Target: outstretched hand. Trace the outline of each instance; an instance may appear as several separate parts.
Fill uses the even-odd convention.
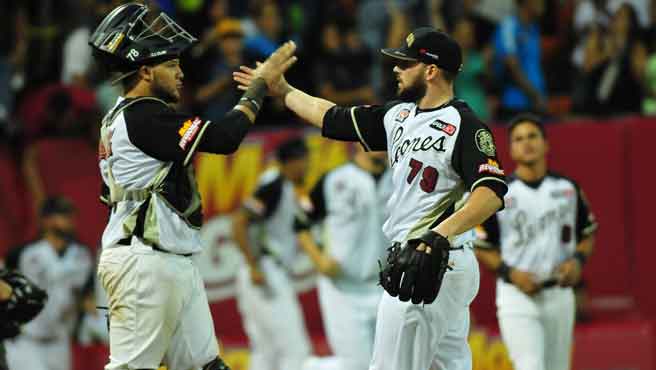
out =
[[[297,57],[292,55],[296,49],[296,45],[292,40],[284,44],[262,63],[258,61],[255,69],[245,66],[240,66],[240,71],[233,72],[233,80],[237,82],[239,90],[247,90],[254,79],[261,78],[266,82],[270,94],[274,96],[282,96],[291,88],[284,77],[284,73],[297,61]]]

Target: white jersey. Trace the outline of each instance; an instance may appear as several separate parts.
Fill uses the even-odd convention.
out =
[[[297,214],[301,209],[292,183],[284,178],[277,169],[271,169],[264,172],[261,176],[253,196],[245,201],[244,206],[251,216],[251,225],[249,229],[249,235],[256,255],[270,255],[285,267],[292,266],[296,258],[298,250],[296,237],[294,231],[294,221]]]
[[[496,156],[496,150],[491,132],[473,113],[466,103],[455,99],[437,108],[429,110],[420,110],[415,103],[392,102],[384,106],[363,106],[348,108],[333,108],[324,118],[323,135],[338,139],[350,139],[352,134],[345,135],[344,121],[349,120],[354,125],[351,129],[367,150],[387,150],[392,174],[393,192],[387,204],[390,215],[383,227],[386,236],[393,242],[402,242],[419,236],[451,215],[455,210],[455,203],[465,193],[484,183],[502,197],[506,187],[502,170]],[[475,233],[471,230],[451,239],[452,245],[459,246],[475,239]]]
[[[379,268],[378,261],[383,261],[390,243],[380,229],[386,217],[385,204],[389,198],[391,190],[391,172],[387,171],[377,178],[354,163],[347,163],[328,172],[318,182],[311,193],[313,209],[309,216],[312,221],[322,221],[321,243],[326,252],[339,263],[341,273],[335,284],[342,286],[365,283],[375,288],[378,277]]]
[[[79,313],[79,294],[90,277],[92,270],[92,261],[87,247],[74,243],[69,244],[63,252],[59,253],[53,248],[47,240],[43,239],[27,246],[20,252],[18,263],[18,270],[34,282],[38,286],[46,291],[49,297],[42,312],[24,326],[22,332],[29,337],[42,340],[65,339],[69,338]]]
[[[577,244],[596,230],[597,224],[582,192],[575,182],[567,178],[550,172],[540,181],[533,183],[525,182],[515,176],[510,176],[509,187],[505,200],[506,208],[483,223],[477,244],[482,247],[500,248],[503,261],[509,266],[536,274],[540,281],[549,280],[557,266],[573,255]]]
[[[161,101],[150,100],[133,104],[115,116],[109,127],[108,148],[101,146],[100,153],[100,169],[105,185],[110,186],[109,166],[115,182],[128,191],[135,191],[149,187],[164,167],[171,166],[161,192],[145,200],[126,200],[118,202],[111,213],[108,224],[102,236],[102,248],[115,247],[118,241],[134,234],[144,234],[144,224],[152,223],[152,230],[145,231],[152,234],[160,248],[177,254],[197,253],[202,249],[199,231],[202,220],[202,215],[199,207],[193,214],[183,216],[186,205],[196,192],[196,183],[187,179],[190,162],[202,136],[206,122],[173,112]],[[129,99],[119,98],[114,109],[129,103]]]

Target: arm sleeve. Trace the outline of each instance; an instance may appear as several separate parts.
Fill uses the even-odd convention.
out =
[[[493,249],[500,249],[500,232],[499,227],[498,218],[496,214],[494,214],[483,223],[476,228],[476,234],[477,238],[474,243],[477,247]]]
[[[310,192],[310,201],[312,206],[310,210],[305,211],[299,209],[299,210],[295,217],[294,224],[294,231],[297,232],[310,229],[313,225],[322,221],[326,216],[326,210],[324,188],[325,180],[326,176],[324,175],[319,179]]]
[[[490,130],[481,122],[473,117],[463,116],[463,121],[461,123],[453,154],[452,163],[454,168],[458,174],[463,180],[468,191],[472,192],[477,186],[485,186],[494,191],[503,202],[503,198],[507,191],[507,185],[505,179],[505,175],[497,155],[493,136]]]
[[[598,225],[594,216],[589,207],[589,205],[586,197],[582,190],[577,185],[577,206],[576,229],[576,241],[577,243],[593,234],[598,229]]]
[[[260,222],[270,218],[277,208],[280,202],[282,196],[283,184],[282,178],[280,177],[271,182],[266,183],[259,186],[251,197],[244,202],[244,208],[248,213],[251,220]]]
[[[125,115],[129,139],[136,146],[145,153],[159,160],[181,162],[186,166],[196,151],[200,151],[221,154],[229,154],[235,151],[245,136],[251,123],[243,112],[232,110],[218,121],[214,122],[187,114],[176,112],[159,102],[150,101],[137,104],[126,110]]]
[[[387,150],[387,136],[384,124],[384,117],[388,110],[399,103],[397,100],[383,105],[362,106],[346,107],[334,106],[325,114],[322,128],[322,135],[325,137],[345,141],[359,141],[367,151],[382,151]]]

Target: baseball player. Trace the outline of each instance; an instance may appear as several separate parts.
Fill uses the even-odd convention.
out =
[[[289,139],[277,148],[277,158],[280,163],[279,169],[273,169],[263,172],[253,196],[246,200],[233,219],[233,236],[247,262],[237,274],[237,302],[251,346],[250,370],[300,370],[303,361],[312,353],[300,305],[288,271],[296,259],[298,251],[294,229],[294,221],[301,208],[300,199],[294,188],[303,183],[308,164],[308,153],[305,143],[300,139]]]
[[[30,321],[42,310],[47,299],[47,293],[39,288],[21,274],[15,271],[0,269],[0,314],[3,318],[0,324],[0,370],[8,370],[4,345],[3,341],[9,338],[13,338],[20,334],[20,326]]]
[[[366,153],[360,149],[351,161],[326,173],[313,188],[310,196],[313,206],[307,217],[297,223],[299,243],[308,254],[321,274],[317,282],[319,301],[326,335],[334,356],[321,358],[312,357],[305,362],[304,370],[363,370],[367,368],[373,349],[376,315],[382,291],[378,283],[378,261],[383,260],[389,243],[381,231],[385,216],[384,205],[389,197],[391,189],[390,172],[385,172],[387,163],[386,152]],[[319,221],[322,249],[318,247],[311,234],[310,227]]]
[[[189,257],[202,251],[199,231],[202,221],[201,201],[193,174],[192,158],[197,151],[227,155],[237,149],[262,105],[266,84],[294,63],[294,43],[286,43],[261,65],[255,73],[257,79],[232,110],[223,117],[202,118],[178,112],[171,107],[179,101],[183,78],[179,56],[197,40],[165,14],[151,11],[144,4],[130,3],[119,6],[106,16],[91,36],[90,44],[97,58],[118,76],[113,81],[122,83],[123,93],[102,121],[99,161],[104,187],[102,198],[111,209],[109,220],[102,237],[102,251],[97,275],[108,297],[110,328],[110,360],[104,369],[158,369],[162,363],[170,370],[202,369],[207,370],[228,369],[221,359],[206,295],[199,271]]]
[[[502,337],[507,347],[515,369],[520,370],[569,370],[575,313],[575,299],[572,286],[580,280],[582,267],[593,250],[593,237],[597,225],[580,188],[572,180],[549,171],[546,159],[548,147],[544,129],[539,118],[531,115],[520,115],[512,121],[509,130],[511,158],[517,163],[517,170],[509,179],[505,210],[488,219],[482,226],[476,252],[480,262],[498,273],[496,304]]]
[[[6,343],[8,365],[12,369],[71,370],[71,343],[73,331],[80,312],[80,307],[82,288],[91,275],[92,267],[91,257],[87,247],[75,242],[75,225],[73,219],[74,208],[69,201],[60,197],[53,197],[45,200],[40,211],[42,238],[21,248],[17,261],[18,270],[40,288],[46,291],[50,297],[41,313],[23,327],[20,335]]]
[[[386,266],[381,271],[380,282],[385,290],[378,310],[374,347],[370,370],[382,370],[471,369],[471,354],[467,341],[469,322],[469,305],[476,295],[479,284],[478,266],[473,250],[474,228],[502,207],[504,195],[507,189],[491,132],[475,115],[466,103],[453,98],[453,81],[461,67],[462,57],[460,46],[446,33],[426,27],[417,29],[408,35],[403,46],[396,49],[382,49],[383,54],[395,59],[394,72],[398,82],[398,100],[382,105],[342,107],[323,99],[311,96],[289,85],[283,77],[270,85],[272,94],[284,98],[285,105],[309,123],[322,128],[322,136],[345,141],[358,141],[369,151],[387,150],[393,186],[387,205],[390,214],[382,229],[393,245],[388,254]],[[233,77],[246,90],[254,77],[254,70],[244,66]],[[467,189],[472,193],[463,207],[456,210],[455,203]]]

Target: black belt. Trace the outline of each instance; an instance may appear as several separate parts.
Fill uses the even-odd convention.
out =
[[[460,245],[462,246],[454,247],[449,247],[448,250],[451,251],[456,250],[460,250],[464,249],[464,245]],[[405,243],[394,242],[396,243],[393,243],[392,247],[400,247]]]
[[[170,254],[172,254],[185,257],[189,257],[193,255],[192,253],[180,254],[171,252],[163,249],[157,245],[147,245],[149,246],[154,250],[160,252]],[[132,237],[131,236],[118,240],[117,244],[126,246],[130,246]]]

